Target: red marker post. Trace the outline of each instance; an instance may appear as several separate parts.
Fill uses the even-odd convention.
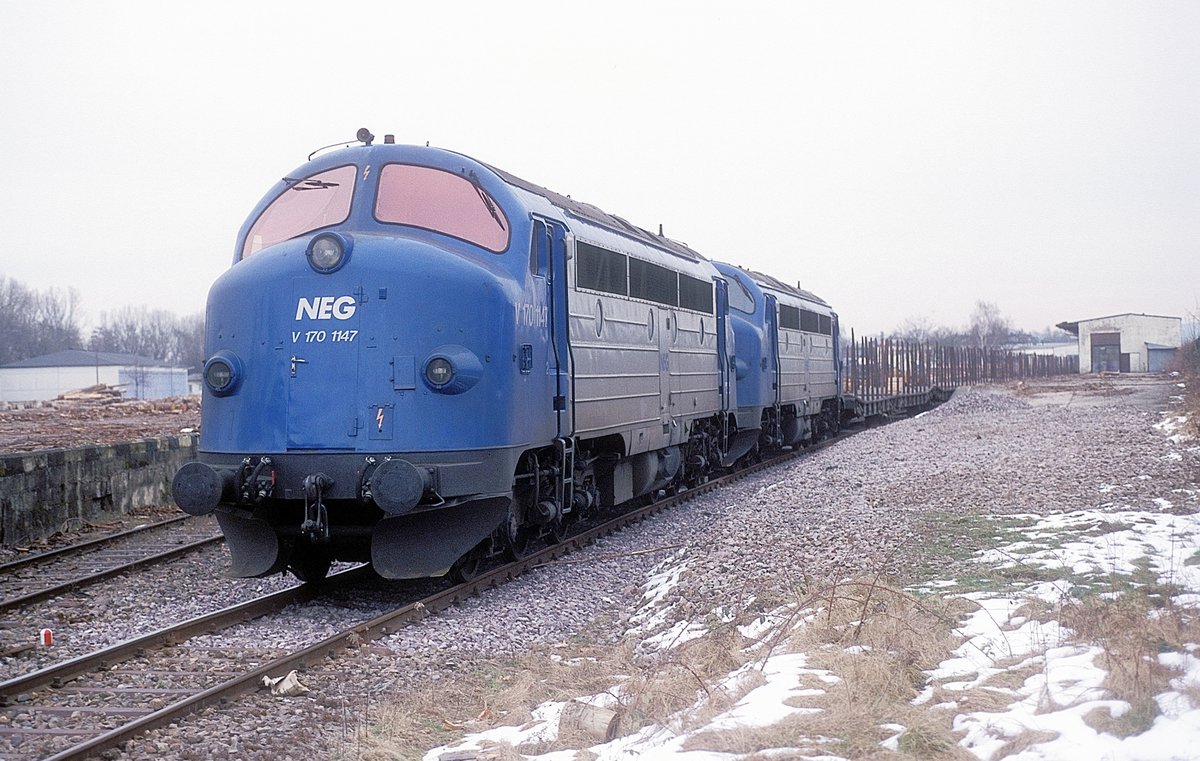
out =
[[[40,632],[40,641],[42,646],[47,647],[51,647],[53,644],[53,631],[49,628],[43,628]]]

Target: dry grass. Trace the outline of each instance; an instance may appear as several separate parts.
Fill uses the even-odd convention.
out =
[[[1200,623],[1195,610],[1178,607],[1151,590],[1134,589],[1123,593],[1114,598],[1089,598],[1066,605],[1060,612],[1060,620],[1074,631],[1077,639],[1103,648],[1098,664],[1108,672],[1103,686],[1114,696],[1131,704],[1131,710],[1115,719],[1109,716],[1093,716],[1095,729],[1122,737],[1135,735],[1147,730],[1160,713],[1154,697],[1169,688],[1169,680],[1179,673],[1162,665],[1158,659],[1159,653],[1182,650],[1185,644],[1200,641]]]
[[[909,728],[899,740],[902,753],[920,758],[969,758],[955,744],[948,716],[909,704],[924,680],[923,669],[936,666],[955,642],[951,629],[959,614],[935,598],[925,601],[875,580],[837,584],[808,594],[793,611],[821,611],[815,622],[799,624],[799,612],[774,640],[750,647],[733,622],[717,624],[707,635],[659,652],[643,653],[631,643],[615,647],[564,647],[511,660],[483,661],[454,679],[423,682],[405,693],[393,693],[387,706],[376,711],[372,725],[355,738],[355,757],[367,760],[419,758],[425,750],[497,724],[520,725],[530,720],[532,709],[543,702],[611,691],[618,701],[619,735],[627,735],[649,725],[662,725],[680,733],[698,730],[765,681],[759,669],[775,651],[809,652],[811,665],[839,675],[834,685],[812,677],[802,686],[823,688],[824,694],[791,698],[788,703],[798,708],[819,709],[817,713],[797,713],[772,726],[700,733],[687,743],[689,749],[708,749],[749,755],[780,748],[812,753],[825,752],[861,758],[890,754],[878,745],[892,733],[879,725],[898,722]],[[585,748],[598,740],[564,728],[556,740],[513,747],[490,746],[487,756],[503,761],[528,754]]]
[[[1185,412],[1187,417],[1187,421],[1183,428],[1182,432],[1195,437],[1200,437],[1200,393],[1190,395],[1186,403]],[[1200,385],[1200,377],[1191,382]]]
[[[691,724],[702,723],[729,707],[749,689],[761,682],[741,682],[739,692],[733,693],[716,687],[717,683],[746,662],[748,658],[742,650],[743,639],[733,625],[721,625],[702,638],[694,639],[645,661],[632,678],[621,686],[624,693],[623,706],[622,734],[627,734],[647,725],[668,723],[679,713],[700,703],[700,709],[686,718]]]
[[[834,584],[809,595],[799,610],[818,611],[814,621],[790,628],[786,642],[774,643],[776,647],[810,654],[810,666],[836,674],[837,682],[812,681],[823,694],[790,698],[787,705],[815,711],[793,714],[772,726],[698,733],[683,746],[688,750],[749,754],[789,747],[799,754],[836,754],[854,758],[895,757],[894,753],[880,748],[880,743],[895,733],[881,727],[885,724],[902,724],[907,728],[898,740],[900,754],[921,758],[970,759],[970,755],[957,746],[948,715],[910,704],[925,680],[924,670],[939,664],[956,642],[952,627],[958,616],[937,598],[921,599],[875,579]]]
[[[632,660],[631,648],[579,647],[529,655],[505,660],[481,660],[452,679],[423,680],[410,689],[389,694],[387,704],[377,710],[374,723],[355,738],[357,757],[366,761],[421,758],[428,748],[457,740],[466,733],[480,731],[499,724],[522,725],[532,718],[530,711],[543,702],[602,692],[613,684],[614,674]],[[514,749],[496,746],[488,754],[500,760],[521,758]]]
[[[1196,436],[1200,436],[1200,351],[1190,351],[1185,347],[1177,352],[1174,369],[1180,373],[1181,379],[1186,385],[1184,395],[1183,414],[1187,415],[1188,420],[1183,432]]]
[[[829,752],[832,739],[816,734],[809,718],[802,714],[794,714],[781,721],[766,727],[743,727],[717,732],[703,732],[689,739],[684,746],[684,750],[748,755],[775,749],[792,749],[796,756],[815,755],[824,750]],[[779,757],[772,753],[771,758]]]
[[[907,672],[935,666],[954,640],[953,630],[961,610],[936,597],[920,598],[877,579],[853,581],[833,585],[815,596],[824,608],[812,625],[793,631],[793,644],[803,646],[826,644],[844,647],[858,646],[877,652],[887,652]],[[909,680],[916,687],[923,682],[923,677],[915,681]],[[959,599],[958,604],[971,605]]]
[[[653,658],[638,653],[633,642],[614,647],[570,646],[503,661],[484,661],[454,679],[423,683],[416,689],[390,695],[388,705],[379,711],[371,728],[355,739],[359,758],[367,760],[420,758],[427,748],[457,740],[465,734],[501,724],[519,726],[531,720],[531,710],[540,704],[610,691],[618,701],[619,735],[627,735],[646,725],[666,723],[701,701],[701,707],[688,719],[701,723],[731,706],[741,695],[714,687],[721,679],[745,663],[741,637],[731,624]],[[554,741],[525,744],[516,749],[497,747],[488,750],[499,759],[586,747],[599,740],[565,726]],[[751,679],[740,682],[743,692],[762,682]]]
[[[1051,731],[1037,730],[1027,730],[1006,741],[996,752],[992,757],[992,761],[997,761],[1020,753],[1038,744],[1051,741],[1059,737],[1059,733]]]
[[[990,677],[984,682],[984,686],[993,690],[1018,690],[1030,679],[1043,671],[1043,665],[1040,658],[1014,658],[1012,663],[997,662],[996,667],[1004,670]],[[1024,665],[1018,664],[1024,661]]]
[[[497,724],[520,725],[530,721],[532,709],[542,703],[609,691],[615,698],[621,736],[650,725],[665,726],[678,733],[701,731],[689,738],[684,749],[741,754],[748,759],[822,753],[857,758],[920,758],[969,759],[950,723],[959,711],[1002,712],[1020,697],[1016,691],[1045,667],[1041,659],[996,664],[1002,671],[970,691],[936,689],[932,700],[916,706],[911,701],[927,682],[926,671],[935,667],[960,643],[954,626],[974,605],[960,598],[919,597],[874,579],[837,583],[808,593],[793,603],[791,620],[753,648],[735,627],[746,620],[716,624],[708,634],[663,651],[643,652],[633,641],[619,646],[565,646],[509,660],[484,661],[453,679],[422,683],[375,713],[373,726],[355,739],[356,759],[419,759],[425,750]],[[1056,605],[1031,601],[1018,615],[1043,621],[1058,620],[1075,632],[1074,640],[1100,645],[1105,651],[1100,664],[1109,672],[1105,688],[1134,709],[1114,719],[1107,711],[1094,711],[1086,719],[1095,729],[1124,737],[1144,731],[1158,714],[1154,696],[1164,691],[1172,674],[1158,663],[1157,654],[1200,640],[1200,624],[1193,610],[1174,608],[1167,599],[1122,580],[1120,595],[1066,601]],[[799,686],[823,690],[820,694],[791,696],[785,704],[802,710],[773,725],[703,732],[703,728],[765,680],[758,670],[775,652],[804,652],[811,668],[826,670],[839,678],[832,683],[804,674]],[[489,747],[487,758],[508,761],[527,755],[586,748],[600,741],[565,726],[554,741]],[[1010,739],[994,758],[1004,758],[1054,736],[1030,731]],[[904,725],[895,753],[879,745],[893,734],[885,724]],[[594,754],[576,750],[576,758],[584,761]],[[938,703],[955,703],[955,709],[938,708]]]

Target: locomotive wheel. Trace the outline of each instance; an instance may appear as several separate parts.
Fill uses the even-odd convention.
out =
[[[502,532],[505,549],[510,557],[515,560],[521,560],[529,554],[533,540],[532,529],[523,525],[514,510],[510,509],[508,520],[505,523]]]
[[[486,540],[460,558],[453,564],[448,574],[449,579],[454,583],[466,583],[477,577],[487,557],[488,542]]]
[[[745,466],[756,464],[762,460],[762,451],[759,443],[756,442],[748,454],[744,458],[740,465]]]
[[[482,559],[474,553],[468,553],[451,567],[448,576],[452,582],[458,584],[467,583],[477,577],[482,563]]]
[[[508,538],[508,545],[507,550],[509,555],[515,560],[521,560],[530,554],[534,540],[529,530],[523,528],[517,530],[515,536],[510,534]]]
[[[332,561],[331,557],[324,553],[310,553],[302,554],[299,558],[293,557],[289,564],[290,571],[301,581],[309,583],[316,583],[325,579],[328,574]]]
[[[569,522],[565,517],[560,516],[549,525],[549,533],[554,543],[561,543],[567,536],[569,532]]]

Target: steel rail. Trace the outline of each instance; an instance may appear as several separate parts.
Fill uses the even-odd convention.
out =
[[[133,535],[158,528],[167,526],[192,519],[191,515],[180,515],[157,522],[146,524],[141,524],[135,527],[82,542],[39,553],[0,564],[0,575],[8,573],[37,563],[42,561],[54,559],[63,555],[86,549],[93,549]]]
[[[66,581],[44,589],[0,601],[0,612],[23,605],[36,602],[111,578],[120,574],[164,561],[225,540],[222,535],[216,535],[117,566]]]
[[[148,650],[177,645],[193,637],[211,633],[270,614],[296,602],[306,602],[316,597],[323,590],[318,585],[301,584],[296,586],[217,611],[199,616],[136,638],[35,671],[0,683],[0,707],[13,703],[15,696],[46,686],[57,688],[76,677],[94,671],[107,668],[138,656]],[[367,575],[366,567],[358,567],[329,576],[325,582],[352,583]]]

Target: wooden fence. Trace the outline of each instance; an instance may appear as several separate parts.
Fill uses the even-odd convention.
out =
[[[852,331],[850,342],[842,348],[843,391],[865,399],[889,396],[934,388],[948,390],[965,385],[1074,374],[1078,374],[1078,357],[1027,354],[1000,349],[943,346],[929,343],[887,338],[855,338]]]

